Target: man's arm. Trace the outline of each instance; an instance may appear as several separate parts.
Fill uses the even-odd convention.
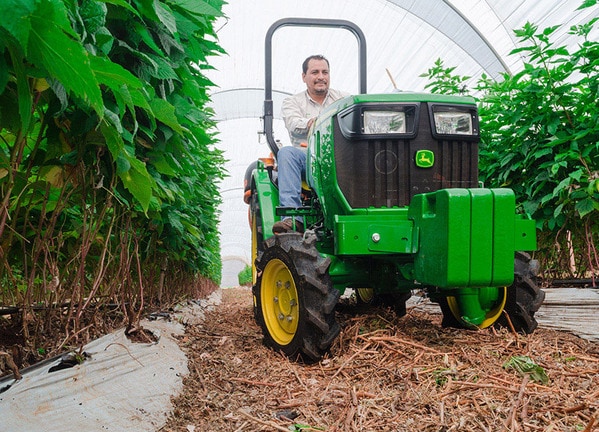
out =
[[[299,102],[296,97],[289,97],[284,100],[282,106],[282,116],[286,127],[292,136],[306,136],[313,120],[312,118],[308,117],[305,108]]]

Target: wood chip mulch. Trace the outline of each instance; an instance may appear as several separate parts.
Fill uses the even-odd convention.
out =
[[[223,303],[207,315],[203,325],[189,326],[179,343],[188,353],[190,374],[184,379],[184,390],[173,401],[175,408],[163,431],[437,431],[599,431],[599,344],[560,331],[539,329],[532,335],[517,335],[507,330],[488,329],[479,331],[448,329],[441,328],[441,315],[419,307],[409,308],[406,317],[398,318],[389,309],[375,308],[363,310],[346,303],[336,315],[343,331],[329,354],[320,363],[309,365],[295,362],[263,346],[261,333],[253,318],[251,291],[247,288],[223,290]],[[514,358],[524,356],[534,362],[550,379],[544,384],[533,374],[518,372],[515,368],[504,366]]]

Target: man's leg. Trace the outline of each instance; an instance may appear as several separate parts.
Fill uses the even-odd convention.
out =
[[[278,170],[279,205],[285,207],[297,208],[301,206],[301,188],[302,178],[305,174],[306,166],[306,152],[298,147],[287,146],[280,149],[277,156]],[[281,225],[281,221],[274,224],[278,227],[273,227],[273,231],[284,232],[286,226],[291,227],[288,220],[287,225]],[[298,222],[302,223],[302,218],[297,218]]]
[[[301,206],[301,187],[302,177],[305,173],[306,167],[306,152],[296,147],[287,146],[280,149],[277,156],[278,168],[279,206],[296,208]]]

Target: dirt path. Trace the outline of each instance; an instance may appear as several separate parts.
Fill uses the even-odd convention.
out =
[[[599,431],[599,344],[560,331],[541,329],[529,336],[517,336],[506,330],[467,331],[440,328],[440,315],[415,308],[399,320],[390,310],[376,309],[358,313],[355,306],[342,305],[337,316],[343,330],[329,357],[314,365],[298,364],[264,347],[260,331],[253,319],[251,292],[246,288],[223,290],[223,303],[207,315],[203,325],[190,326],[179,342],[188,355],[190,375],[185,378],[183,392],[174,401],[175,411],[162,431],[373,431],[574,431]],[[522,373],[517,370],[527,366],[532,366],[532,373]]]

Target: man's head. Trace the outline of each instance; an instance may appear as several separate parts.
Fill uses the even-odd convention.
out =
[[[323,55],[314,55],[307,58],[302,65],[302,79],[306,84],[308,92],[312,97],[325,96],[329,88],[329,62]]]

